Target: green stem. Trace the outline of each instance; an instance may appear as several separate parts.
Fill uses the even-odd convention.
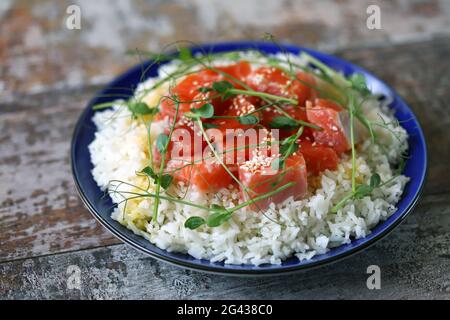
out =
[[[349,81],[341,74],[337,72],[323,63],[319,60],[307,53],[303,51],[302,53],[301,51],[300,57],[305,59],[309,62],[313,64],[317,67],[325,74],[332,79],[334,78],[348,85]]]
[[[178,115],[179,105],[177,102],[176,106],[175,115],[174,117],[172,126],[171,126],[169,134],[168,139],[164,147],[164,149],[161,155],[161,163],[159,171],[159,177],[161,178],[164,170],[166,154],[167,152],[168,146],[170,142],[173,131],[174,130]],[[157,199],[154,204],[152,220],[156,222],[157,217],[158,213],[159,202]],[[161,185],[161,180],[162,179],[158,179],[155,192],[157,197],[158,196],[159,196]]]
[[[332,213],[336,213],[340,208],[344,206],[345,203],[353,197],[353,191],[345,196],[333,207],[331,211]]]
[[[162,195],[157,195],[152,193],[148,193],[148,192],[144,194],[136,193],[129,191],[113,191],[113,192],[130,194],[132,195],[136,195],[136,197],[126,199],[128,200],[132,199],[136,199],[142,197],[144,198],[147,197],[158,199],[161,199],[178,203],[190,206],[201,209],[206,211],[210,211],[212,210],[208,207],[197,204],[196,203],[183,200],[173,197],[169,197]]]
[[[352,160],[352,192],[354,193],[356,190],[356,154],[354,136],[354,98],[353,94],[350,94],[350,101],[349,99],[350,105],[349,103],[350,111],[350,133]]]
[[[304,131],[304,127],[302,126],[300,126],[295,135],[294,139],[290,142],[288,150],[293,147],[291,146],[296,143],[296,142],[299,138],[303,132]],[[289,156],[288,153],[287,155],[283,155],[283,160],[286,160],[287,156]]]
[[[111,101],[113,102],[108,102],[97,104],[92,107],[93,110],[98,110],[108,108],[117,104],[118,104],[117,101]]]
[[[299,125],[308,127],[318,130],[323,130],[323,128],[317,125],[309,123],[310,122],[306,122],[302,120],[295,120]]]

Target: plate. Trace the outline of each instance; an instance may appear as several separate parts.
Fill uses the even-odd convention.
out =
[[[305,51],[332,68],[341,71],[347,75],[357,72],[363,74],[366,78],[367,84],[373,93],[380,94],[392,101],[389,106],[395,110],[395,115],[409,135],[409,157],[403,173],[411,179],[405,188],[403,196],[397,205],[398,210],[386,220],[378,224],[369,235],[364,238],[354,240],[349,244],[344,245],[331,249],[328,253],[315,256],[311,259],[300,261],[295,257],[287,259],[280,265],[273,265],[267,264],[258,266],[248,265],[231,265],[195,258],[185,254],[165,251],[157,247],[142,237],[137,235],[111,218],[112,202],[100,189],[95,182],[91,172],[93,168],[87,146],[93,141],[96,129],[92,119],[95,111],[91,110],[93,105],[120,98],[127,99],[133,92],[127,88],[135,88],[138,83],[146,79],[141,79],[142,70],[148,68],[147,77],[157,76],[158,65],[151,66],[151,61],[144,62],[130,69],[110,83],[91,100],[79,118],[74,131],[71,146],[71,162],[73,175],[80,197],[88,209],[98,221],[118,238],[138,250],[155,258],[186,268],[215,273],[234,275],[253,275],[284,274],[316,267],[340,260],[365,249],[385,236],[403,221],[408,214],[412,211],[418,200],[425,181],[427,165],[427,155],[425,139],[420,125],[412,111],[393,89],[364,69],[331,55],[306,48],[292,45],[282,45],[282,49],[295,54]],[[192,48],[192,53],[203,52],[210,52],[214,53],[250,49],[256,49],[269,54],[280,52],[280,46],[264,42],[227,42],[223,43],[207,44]]]

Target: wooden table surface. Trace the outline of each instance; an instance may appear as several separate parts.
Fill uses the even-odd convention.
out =
[[[67,30],[65,21],[67,8],[72,1],[1,1],[0,9],[0,299],[53,298],[87,299],[146,298],[174,299],[179,298],[223,299],[278,298],[297,299],[316,298],[333,299],[354,298],[425,299],[450,298],[450,58],[450,1],[349,1],[336,0],[318,1],[215,1],[129,1],[74,1],[81,7],[81,30]],[[177,39],[187,39],[200,42],[236,39],[259,39],[265,32],[273,33],[279,40],[307,46],[330,52],[363,66],[394,87],[413,109],[422,124],[428,142],[429,158],[428,180],[420,203],[408,219],[386,238],[364,252],[332,265],[290,276],[259,278],[234,278],[210,275],[184,270],[150,258],[121,243],[96,222],[78,198],[71,175],[69,160],[69,144],[75,121],[95,91],[112,78],[139,61],[124,54],[126,50],[138,48],[156,50]],[[377,4],[381,9],[382,30],[369,30],[366,26],[368,4]],[[378,265],[381,269],[381,290],[369,290],[366,285],[368,265]],[[79,289],[67,285],[71,271],[68,266],[79,268],[81,281]]]

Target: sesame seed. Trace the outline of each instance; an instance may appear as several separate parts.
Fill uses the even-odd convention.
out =
[[[264,155],[262,151],[258,149],[256,149],[252,151],[252,158],[249,160],[244,162],[240,167],[244,170],[248,172],[255,173],[260,171],[263,169],[270,167],[272,163],[275,158],[280,157],[280,154],[276,154],[269,157],[265,155]]]

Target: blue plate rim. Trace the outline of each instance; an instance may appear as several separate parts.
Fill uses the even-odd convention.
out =
[[[128,229],[116,222],[117,226],[113,225],[105,219],[97,209],[94,204],[90,202],[81,185],[80,177],[75,160],[77,138],[84,124],[81,120],[85,118],[93,101],[115,83],[127,78],[143,67],[141,63],[130,68],[97,91],[89,103],[83,110],[78,119],[72,134],[70,157],[72,175],[79,195],[83,203],[97,221],[118,238],[135,249],[156,259],[180,267],[192,270],[224,275],[249,276],[272,275],[289,274],[312,269],[340,261],[366,249],[389,234],[410,214],[417,204],[423,191],[428,169],[428,158],[426,141],[422,128],[413,111],[403,100],[395,90],[370,72],[360,67],[333,55],[314,50],[306,47],[282,43],[281,47],[289,51],[305,51],[314,55],[329,58],[340,64],[370,76],[391,91],[397,101],[405,106],[411,115],[411,119],[415,124],[419,139],[422,145],[423,169],[419,178],[419,187],[413,191],[412,199],[404,211],[380,233],[362,243],[329,257],[319,260],[290,266],[274,265],[270,268],[252,269],[245,269],[245,264],[243,269],[231,269],[226,267],[230,265],[217,265],[211,263],[207,265],[169,256],[170,253],[164,250],[165,254],[154,252],[150,247],[145,247],[134,241],[120,230]],[[195,48],[212,48],[232,46],[253,47],[273,47],[270,43],[257,41],[232,41],[228,42],[204,43]],[[379,224],[386,223],[386,221],[380,221]],[[222,51],[232,51],[226,49]],[[152,247],[154,245],[148,242]]]

